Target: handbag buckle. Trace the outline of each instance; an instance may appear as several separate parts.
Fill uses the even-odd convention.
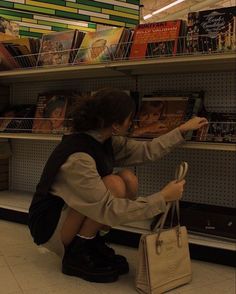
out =
[[[161,253],[161,247],[163,243],[163,240],[158,240],[156,241],[156,245],[157,251],[156,249],[158,255],[159,254]]]

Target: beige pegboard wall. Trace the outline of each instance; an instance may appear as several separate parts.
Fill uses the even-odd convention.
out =
[[[230,152],[210,150],[202,150],[178,148],[178,149],[162,158],[155,163],[148,164],[140,166],[135,170],[139,180],[139,194],[145,196],[161,190],[169,181],[173,180],[176,167],[183,160],[189,162],[189,170],[186,179],[186,185],[183,200],[186,201],[230,207],[236,207],[236,199],[235,195],[236,187],[236,152]]]
[[[34,192],[37,184],[40,178],[42,171],[47,160],[50,154],[53,150],[58,142],[49,141],[27,140],[12,140],[12,147],[13,155],[11,159],[10,175],[10,189],[15,190],[19,190],[31,192]]]
[[[217,111],[236,111],[236,97],[235,72],[225,72],[219,73],[215,72],[205,73],[177,73],[152,75],[150,76],[138,77],[138,84],[134,77],[110,78],[96,78],[80,80],[53,81],[26,83],[17,83],[12,86],[11,102],[16,104],[23,103],[36,103],[38,94],[42,92],[61,89],[75,89],[81,92],[94,91],[104,87],[110,87],[128,90],[135,90],[137,86],[141,94],[148,93],[157,90],[198,91],[202,90],[205,91],[205,102],[208,110]],[[236,207],[235,192],[236,175],[235,164],[235,152],[206,150],[186,149],[178,149],[173,153],[156,163],[136,168],[136,172],[139,178],[140,186],[140,195],[146,195],[158,191],[164,184],[171,180],[176,166],[180,161],[185,160],[189,162],[190,166],[190,171],[187,180],[187,185],[184,197],[184,200],[231,207]],[[58,142],[34,140],[12,140],[13,152],[11,167],[11,188],[19,190],[34,191],[44,165],[49,155]]]
[[[198,91],[204,91],[205,95],[205,105],[208,111],[231,112],[236,112],[236,72],[213,72],[209,73],[205,72],[199,72],[197,73],[178,73],[160,74],[153,76],[149,76],[139,77],[138,82],[138,87],[139,91],[143,94],[147,94],[153,91],[191,91],[189,92]]]
[[[25,104],[36,103],[39,92],[40,93],[58,90],[62,89],[63,90],[76,90],[81,93],[86,93],[91,91],[95,91],[101,88],[108,87],[117,88],[127,90],[135,90],[136,86],[136,79],[132,77],[125,77],[121,78],[113,78],[109,79],[101,78],[76,80],[54,81],[48,81],[32,82],[28,84],[24,83],[16,83],[12,85],[11,94],[11,103],[16,104],[27,103]]]

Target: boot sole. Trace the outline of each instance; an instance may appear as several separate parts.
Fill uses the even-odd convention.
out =
[[[129,265],[128,264],[126,265],[120,266],[116,268],[118,272],[119,275],[121,275],[129,273]]]
[[[107,283],[114,282],[118,280],[118,274],[117,272],[113,272],[112,274],[91,273],[82,270],[78,270],[78,268],[69,267],[67,266],[63,266],[62,269],[62,273],[63,273],[70,276],[75,276],[91,282],[102,283]]]

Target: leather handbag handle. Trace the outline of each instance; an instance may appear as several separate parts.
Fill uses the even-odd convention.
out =
[[[174,212],[176,211],[177,215],[178,225],[176,226],[180,226],[180,215],[179,200],[171,202],[170,201],[167,205],[166,211],[165,212],[162,216],[158,222],[155,226],[153,230],[154,231],[158,231],[157,239],[159,239],[160,234],[163,229],[168,214],[171,207],[172,207],[172,212],[171,227],[173,223]],[[187,173],[188,169],[188,163],[186,162],[181,162],[181,163],[177,168],[175,173],[175,177],[177,182],[182,181],[185,177]]]

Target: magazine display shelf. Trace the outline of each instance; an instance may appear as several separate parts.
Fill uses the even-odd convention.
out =
[[[83,91],[92,90],[96,87],[112,86],[132,88],[139,87],[142,93],[157,81],[152,77],[163,78],[168,84],[168,78],[176,81],[176,86],[178,82],[177,76],[182,80],[185,73],[192,78],[190,85],[195,83],[194,75],[204,73],[212,79],[216,79],[214,73],[224,73],[227,79],[236,69],[235,59],[236,55],[234,51],[226,53],[169,57],[135,61],[115,61],[102,64],[82,65],[70,65],[62,67],[27,69],[22,69],[0,72],[0,88],[6,85],[10,87],[9,101],[14,103],[21,102],[23,96],[27,103],[32,96],[35,102],[36,93],[64,85],[68,88],[79,83]],[[0,218],[26,223],[27,219],[27,213],[33,190],[43,167],[47,157],[54,148],[56,143],[61,139],[61,135],[56,134],[0,133],[0,140],[10,140],[12,145],[13,158],[10,159],[10,191],[0,191]],[[222,163],[225,167],[228,162],[232,162],[236,153],[236,144],[199,142],[186,142],[180,152],[180,157],[188,148],[191,156],[195,157],[194,152],[198,153],[194,159],[198,162],[202,162],[201,168],[205,168],[204,164],[212,163],[215,170]],[[229,261],[235,253],[236,249],[232,240],[224,240],[208,236],[190,235],[190,244],[197,245],[210,249],[204,256],[208,260],[207,255],[213,251],[219,249],[223,259],[227,254]],[[149,231],[146,223],[139,225],[129,225],[116,228],[118,235],[126,232],[137,234]],[[146,170],[138,167],[134,169],[141,178],[141,185],[145,182],[154,186],[156,181],[152,178],[156,173],[155,167],[150,173],[147,179]],[[141,187],[141,195],[147,195],[148,193],[145,187]],[[179,160],[174,159],[174,154],[171,159],[174,167]],[[231,185],[230,190],[235,189],[231,174]],[[235,203],[232,199],[228,201],[228,206]],[[216,183],[220,174],[214,174]],[[199,195],[200,200],[209,196]],[[125,241],[124,235],[118,239]],[[214,159],[219,155],[219,161]],[[208,186],[203,187],[207,192]],[[223,160],[227,154],[227,161]],[[205,158],[209,159],[205,163]],[[24,173],[28,173],[28,178]],[[220,161],[221,155],[223,159]]]
[[[155,58],[143,60],[130,60],[107,62],[99,64],[82,64],[76,65],[70,64],[66,66],[51,66],[27,69],[19,69],[4,71],[0,71],[0,83],[28,82],[37,80],[44,81],[80,79],[110,77],[120,77],[128,75],[130,76],[147,75],[162,73],[194,72],[211,71],[211,72],[218,71],[232,71],[236,69],[235,59],[236,57],[236,52],[232,51],[233,52],[221,53],[215,53],[209,54],[167,57]]]
[[[236,144],[222,143],[202,142],[187,142],[182,146],[179,148],[199,149],[208,150],[212,150],[231,151],[236,152]],[[23,134],[4,133],[0,133],[0,138],[9,139],[15,139],[34,140],[55,141],[61,141],[62,135],[48,134]]]

